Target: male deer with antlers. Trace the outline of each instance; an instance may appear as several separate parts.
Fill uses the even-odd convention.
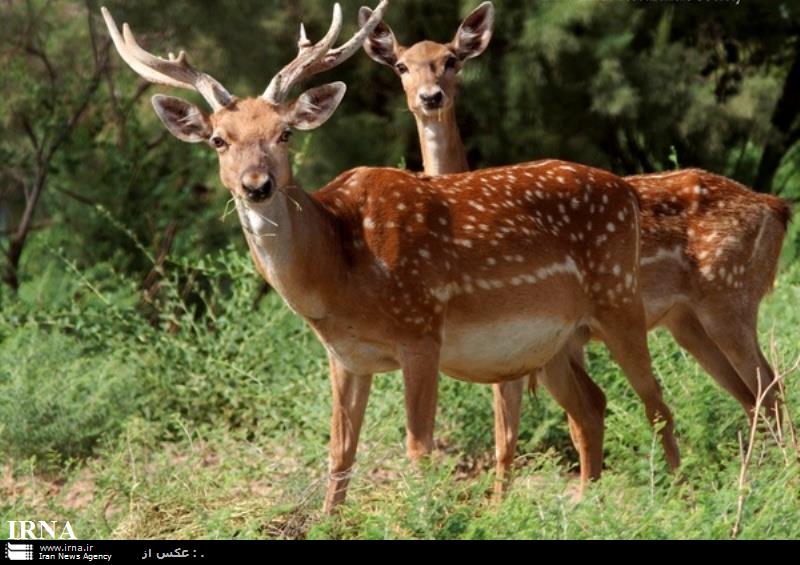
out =
[[[758,391],[765,390],[775,375],[758,347],[756,327],[759,304],[772,286],[789,216],[788,206],[778,198],[755,193],[732,180],[699,170],[687,170],[659,175],[642,175],[625,179],[639,192],[642,209],[642,291],[648,327],[666,326],[682,347],[689,351],[726,391],[733,395],[752,418]],[[363,46],[373,60],[390,67],[400,76],[409,108],[417,120],[425,173],[435,175],[469,170],[456,119],[457,75],[466,61],[481,54],[491,42],[495,12],[491,2],[484,2],[464,20],[450,44],[423,41],[406,48],[398,42],[388,24],[380,22]],[[532,382],[540,381],[568,413],[571,435],[580,455],[582,486],[588,478],[597,478],[601,472],[605,398],[583,369],[583,336],[571,341],[569,359],[553,363]],[[507,476],[515,452],[522,386],[515,384],[494,385],[498,479]],[[773,389],[764,403],[777,415],[778,400]],[[372,11],[365,7],[360,10],[360,21],[368,20]]]
[[[188,102],[163,96],[153,98],[156,111],[170,132],[186,142],[206,142],[218,151],[222,181],[236,200],[244,234],[258,270],[290,306],[310,324],[328,351],[333,396],[329,481],[325,507],[329,510],[344,500],[373,374],[401,369],[405,385],[408,455],[416,461],[432,449],[439,369],[456,378],[483,383],[508,382],[556,361],[567,342],[586,327],[602,338],[644,402],[650,422],[664,421],[660,434],[671,466],[680,464],[671,415],[651,370],[639,284],[639,213],[636,195],[628,184],[610,173],[557,160],[434,178],[393,169],[357,169],[344,173],[312,196],[298,188],[293,181],[287,146],[290,129],[308,130],[321,126],[340,103],[346,87],[337,82],[310,90],[293,102],[286,102],[292,85],[347,60],[374,28],[387,6],[384,0],[352,39],[339,49],[331,49],[341,29],[341,10],[336,4],[330,31],[313,46],[301,32],[298,57],[278,73],[262,97],[238,100],[216,81],[190,67],[185,56],[161,60],[140,48],[126,25],[121,35],[108,11],[103,11],[112,39],[124,60],[147,81],[200,91],[215,111],[210,117]]]

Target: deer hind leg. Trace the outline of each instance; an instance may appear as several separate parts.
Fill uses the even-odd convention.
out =
[[[543,371],[539,372],[539,381],[567,413],[571,438],[579,454],[580,466],[580,497],[584,493],[589,481],[599,479],[602,471],[603,457],[604,421],[606,402],[605,394],[591,379],[583,367],[582,348],[578,347],[578,355],[563,351],[550,361]]]
[[[401,355],[401,364],[405,387],[406,431],[407,454],[412,461],[418,462],[432,451],[434,444],[433,440],[438,390],[439,345],[431,341],[405,349]]]
[[[495,427],[496,473],[494,489],[495,498],[499,498],[505,492],[511,477],[511,470],[516,451],[520,420],[521,405],[525,381],[524,377],[510,382],[493,384]]]
[[[771,404],[764,403],[768,410],[768,414],[772,419],[780,425],[782,414],[782,388],[779,383],[773,387],[773,393],[774,397]],[[758,351],[762,367],[766,367],[768,371],[767,376],[770,384],[776,379],[776,374],[767,360],[757,341],[755,347]]]
[[[615,361],[619,364],[628,380],[644,404],[648,420],[654,425],[660,422],[664,424],[660,432],[661,441],[670,469],[675,470],[680,464],[680,454],[674,434],[674,424],[671,412],[663,399],[662,390],[652,371],[650,354],[647,346],[645,317],[641,302],[634,301],[633,305],[626,309],[601,309],[595,312],[596,331],[601,337]]]
[[[762,405],[770,416],[778,416],[780,407],[778,392],[775,387],[769,388],[775,378],[775,374],[762,352],[758,343],[756,327],[757,312],[734,312],[727,308],[704,308],[698,312],[698,316],[707,333],[725,355],[753,396],[757,398],[759,394],[763,396]]]
[[[665,320],[665,324],[679,345],[687,351],[696,359],[706,372],[710,374],[721,387],[729,393],[739,402],[750,418],[755,404],[755,396],[745,384],[726,356],[709,336],[696,316],[688,310],[681,309],[673,312]]]
[[[324,507],[325,513],[330,513],[345,500],[347,488],[356,454],[358,441],[372,381],[372,375],[355,375],[345,370],[333,357],[329,357],[330,377],[333,394],[333,407],[331,425],[329,478]]]

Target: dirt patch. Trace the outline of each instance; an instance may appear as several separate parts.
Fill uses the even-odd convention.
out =
[[[19,500],[26,506],[37,508],[46,506],[51,508],[54,503],[68,510],[77,510],[87,507],[94,501],[95,493],[95,483],[93,473],[86,467],[80,469],[75,477],[69,481],[57,478],[50,478],[44,475],[15,473],[11,465],[5,465],[0,468],[0,499],[9,500]]]

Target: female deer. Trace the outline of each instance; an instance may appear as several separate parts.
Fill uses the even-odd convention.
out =
[[[457,76],[467,61],[480,55],[488,46],[493,32],[494,8],[491,2],[484,2],[465,18],[449,45],[425,40],[407,48],[399,44],[389,26],[381,21],[364,44],[365,50],[374,60],[393,68],[401,78],[409,109],[416,119],[425,174],[432,175],[469,171],[466,154],[457,123],[455,102],[458,92]],[[565,351],[549,362],[547,371],[541,371],[536,381],[541,383],[568,414],[570,432],[579,455],[582,491],[589,480],[598,479],[602,468],[605,400],[603,392],[592,382],[581,365],[571,362]],[[516,449],[518,421],[525,379],[493,385],[496,447],[496,474],[495,493],[500,494],[507,484]],[[366,22],[372,14],[370,8],[362,7],[359,16],[361,23]]]

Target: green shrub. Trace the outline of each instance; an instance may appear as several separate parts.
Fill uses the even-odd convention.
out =
[[[88,456],[97,444],[114,436],[126,418],[136,409],[143,392],[138,372],[140,368],[138,358],[125,351],[93,351],[70,337],[31,325],[20,329],[0,345],[0,424],[3,440],[0,444],[2,452],[13,457],[25,458],[33,456],[50,463]]]

